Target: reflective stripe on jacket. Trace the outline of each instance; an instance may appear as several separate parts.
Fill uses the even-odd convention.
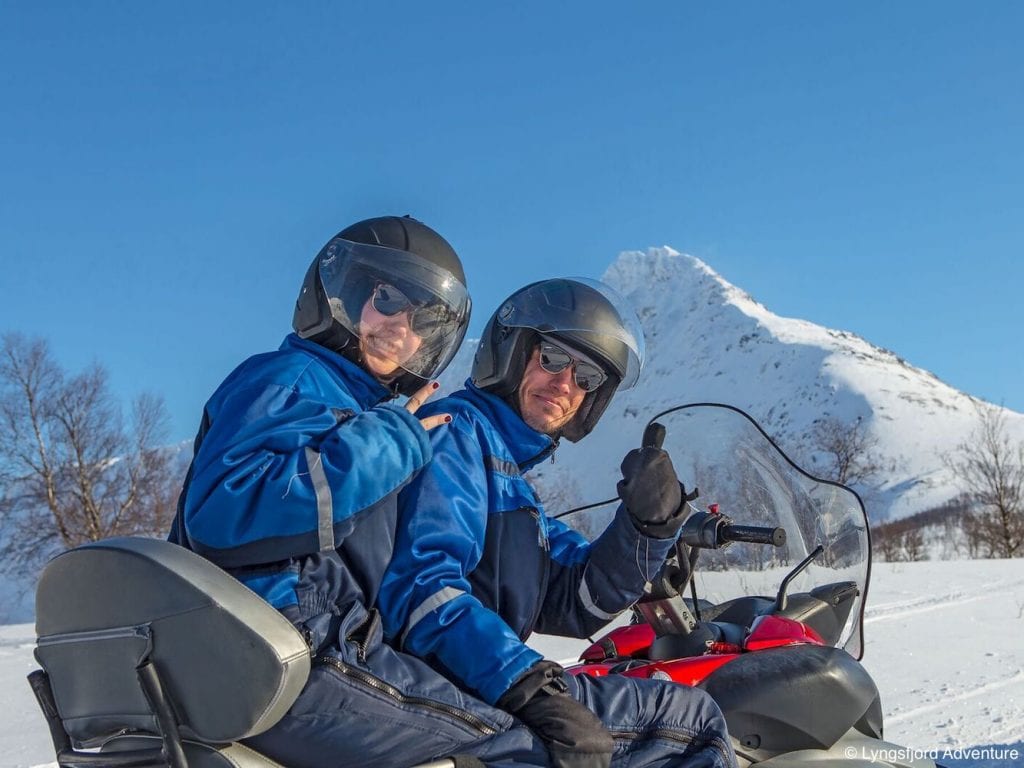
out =
[[[522,473],[552,453],[556,446],[550,438],[530,428],[507,403],[468,384],[466,388],[421,410],[452,415],[452,422],[429,432],[435,458],[399,495],[399,522],[394,556],[383,583],[379,600],[387,634],[407,651],[424,658],[492,704],[541,656],[522,642],[534,631],[580,638],[592,634],[633,603],[664,560],[673,541],[644,538],[621,507],[606,531],[592,543],[559,521],[549,519]]]

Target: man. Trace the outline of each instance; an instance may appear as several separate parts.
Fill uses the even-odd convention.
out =
[[[443,413],[422,416],[418,408],[435,387],[428,381],[446,366],[462,340],[471,310],[462,265],[451,245],[434,230],[409,217],[383,217],[356,222],[327,243],[310,265],[296,303],[291,333],[279,350],[249,358],[227,377],[206,405],[170,539],[221,566],[281,611],[305,636],[315,657],[309,680],[289,713],[269,731],[249,740],[250,745],[290,768],[409,765],[454,752],[451,746],[509,729],[513,718],[470,699],[418,659],[398,654],[381,642],[380,623],[372,607],[393,546],[397,492],[430,460],[432,453],[427,431],[446,421]],[[397,395],[411,395],[405,406],[389,402]],[[400,720],[406,731],[379,727]]]
[[[666,453],[652,446],[630,452],[622,464],[623,478],[618,487],[623,504],[605,532],[591,544],[566,526],[547,517],[522,473],[552,454],[561,437],[578,442],[594,428],[616,390],[634,385],[643,360],[642,335],[637,318],[608,287],[592,281],[560,279],[534,283],[509,297],[492,317],[483,334],[467,387],[425,410],[450,415],[453,421],[430,433],[435,458],[399,495],[400,518],[394,557],[383,582],[379,600],[388,636],[404,651],[419,656],[481,699],[516,716],[534,735],[535,760],[564,768],[608,765],[613,755],[631,765],[681,765],[732,766],[735,760],[720,711],[704,692],[649,679],[570,677],[522,642],[534,631],[584,638],[634,603],[667,556],[685,516],[685,495]]]

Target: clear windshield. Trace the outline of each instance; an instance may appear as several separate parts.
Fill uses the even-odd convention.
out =
[[[667,427],[663,448],[668,451],[681,481],[690,489],[697,485],[701,494],[693,506],[704,510],[713,503],[737,525],[782,526],[788,535],[787,543],[780,547],[735,543],[718,550],[701,550],[696,579],[697,596],[717,603],[745,595],[775,596],[784,576],[820,544],[825,550],[790,586],[790,595],[837,582],[856,581],[860,594],[837,644],[859,659],[862,654],[862,617],[870,570],[870,550],[866,512],[857,494],[844,486],[816,479],[797,467],[745,413],[729,406],[713,404],[680,405],[651,419]]]

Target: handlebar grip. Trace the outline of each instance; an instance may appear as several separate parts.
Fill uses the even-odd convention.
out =
[[[740,542],[771,545],[778,547],[784,545],[787,539],[785,530],[780,527],[771,527],[736,525],[725,525],[721,535],[723,541]]]
[[[653,447],[659,449],[662,447],[666,433],[665,427],[661,424],[657,422],[651,422],[645,429],[643,434],[642,443],[642,447]]]

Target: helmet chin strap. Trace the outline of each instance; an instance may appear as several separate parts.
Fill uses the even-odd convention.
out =
[[[615,375],[608,378],[597,390],[587,393],[586,397],[574,417],[563,429],[564,437],[571,442],[578,442],[591,432],[604,413],[620,383]]]
[[[519,401],[518,388],[515,388],[501,396],[502,401],[503,399],[521,419],[523,418]]]
[[[585,436],[590,430],[584,431],[582,425],[585,423],[593,405],[596,393],[596,392],[588,392],[573,417],[562,427],[561,432],[570,442],[576,443]]]

